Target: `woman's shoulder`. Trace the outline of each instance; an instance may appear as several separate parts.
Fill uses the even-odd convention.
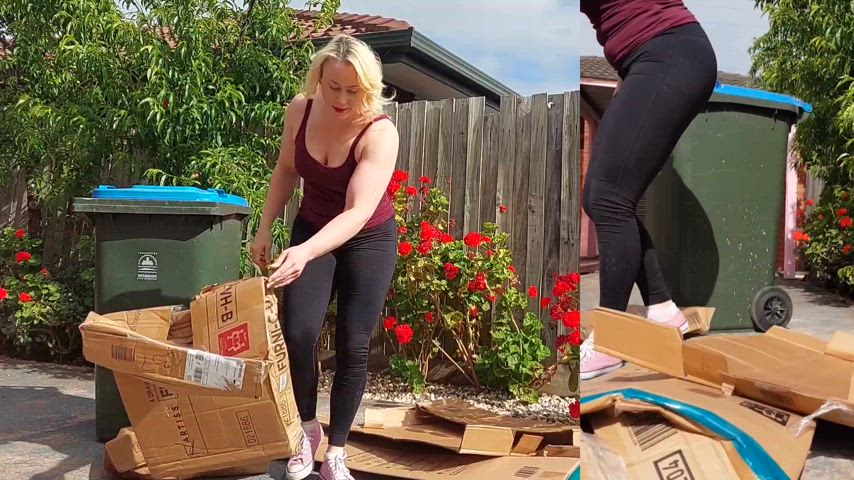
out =
[[[305,113],[310,97],[307,97],[304,93],[300,92],[293,97],[286,107],[285,116],[285,121],[287,125],[296,127],[300,123]]]

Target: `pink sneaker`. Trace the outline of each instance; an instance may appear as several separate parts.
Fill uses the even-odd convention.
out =
[[[618,369],[624,365],[623,361],[614,357],[594,350],[594,335],[592,332],[587,339],[582,343],[580,351],[581,362],[580,375],[581,380],[589,380],[601,376]]]
[[[341,454],[332,456],[327,455],[323,464],[320,470],[319,476],[321,480],[354,480],[354,478],[345,464],[347,456],[345,452]]]
[[[319,446],[323,439],[324,434],[321,426],[318,422],[315,428],[304,429],[304,434],[297,451],[288,461],[286,471],[286,480],[302,480],[309,476],[312,472],[315,464],[314,459],[315,454]]]

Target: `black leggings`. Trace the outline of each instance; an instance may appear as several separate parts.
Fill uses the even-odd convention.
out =
[[[584,188],[583,208],[595,224],[600,258],[600,306],[622,311],[626,310],[633,286],[636,282],[646,305],[661,303],[671,299],[648,233],[636,213],[637,203],[651,182],[665,164],[681,136],[709,98],[715,85],[717,66],[715,54],[705,33],[699,24],[694,23],[672,29],[647,42],[630,55],[620,67],[621,86],[601,119],[593,146],[591,161]]]
[[[391,219],[379,226],[360,232],[339,248],[308,263],[300,277],[293,283],[285,287],[281,319],[289,355],[294,394],[302,422],[316,418],[318,379],[316,347],[333,292],[337,292],[336,345],[336,371],[331,392],[329,444],[333,446],[344,446],[362,398],[367,376],[367,360],[371,335],[380,318],[394,272],[396,257],[397,232],[395,220]],[[303,243],[316,233],[317,229],[298,216],[293,225],[291,245]]]

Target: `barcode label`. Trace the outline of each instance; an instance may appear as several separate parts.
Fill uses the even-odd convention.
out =
[[[225,390],[242,388],[245,366],[243,359],[225,357],[207,352],[196,350],[190,350],[187,355],[184,378],[187,381],[207,386]]]
[[[677,430],[670,425],[664,418],[657,414],[653,413],[646,413],[632,416],[630,422],[629,429],[635,443],[638,446],[644,451],[660,443],[666,439],[676,434]]]
[[[515,478],[519,478],[528,479],[532,478],[540,470],[539,467],[531,466],[525,466],[516,471],[514,475]]]
[[[120,346],[116,345],[112,345],[111,348],[112,354],[112,358],[117,360],[133,362],[135,358],[135,353],[134,348],[130,347]]]

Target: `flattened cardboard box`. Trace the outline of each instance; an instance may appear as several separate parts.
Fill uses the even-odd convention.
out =
[[[601,308],[583,313],[594,326],[596,334],[596,350],[606,353],[652,370],[697,383],[715,387],[780,408],[810,416],[830,400],[843,406],[820,417],[847,426],[854,427],[854,342],[854,336],[839,332],[828,343],[808,335],[775,326],[764,334],[746,335],[718,335],[684,340],[677,329],[648,321],[626,313]]]
[[[357,433],[351,433],[345,450],[348,454],[348,468],[354,471],[384,475],[394,478],[402,478],[416,480],[446,480],[450,478],[462,480],[567,480],[579,467],[579,459],[568,457],[488,457],[453,453],[426,446],[422,449],[414,450],[409,446],[401,446]],[[322,461],[326,443],[325,439],[315,457],[317,461]],[[353,476],[359,478],[358,473]]]
[[[101,315],[91,312],[79,328],[82,334],[84,357],[91,362],[109,368],[114,372],[143,376],[151,381],[171,385],[173,389],[197,393],[215,393],[222,396],[260,398],[263,386],[273,362],[262,357],[241,359],[229,358],[195,348],[187,348],[167,341],[172,321],[181,322],[187,313],[175,307],[159,307]]]
[[[441,401],[414,407],[396,407],[376,409],[368,408],[365,412],[366,426],[354,426],[351,431],[390,440],[412,442],[437,446],[456,453],[489,456],[518,456],[543,455],[546,448],[556,456],[567,450],[558,448],[571,446],[574,429],[568,424],[563,424],[499,416],[462,401]]]
[[[153,477],[148,469],[137,440],[135,433],[132,428],[122,428],[116,438],[106,443],[104,461],[105,469],[119,478],[126,479],[153,480]],[[268,462],[255,463],[257,464],[236,466],[219,470],[202,472],[198,474],[185,476],[185,475],[169,477],[163,480],[188,480],[194,478],[211,478],[231,476],[264,474],[268,471]]]
[[[757,477],[743,457],[744,450],[736,449],[736,441],[744,443],[746,438],[753,439],[759,446],[747,446],[751,461],[761,457],[766,461],[766,470],[778,475],[765,478],[799,478],[810,451],[815,425],[810,421],[800,436],[795,437],[794,426],[801,422],[802,417],[741,397],[725,395],[718,390],[651,372],[629,365],[606,376],[585,382],[584,397],[581,412],[591,423],[598,438],[623,457],[633,478],[666,479],[670,478],[717,479],[753,479]],[[625,390],[642,392],[662,400],[661,404],[634,398]],[[712,421],[721,426],[727,423],[729,438],[724,438],[710,427]],[[701,421],[682,405],[687,405],[703,416]],[[737,430],[746,436],[738,439]]]
[[[217,312],[216,308],[230,309],[234,322],[245,335],[228,339],[235,345],[243,343],[254,345],[253,349],[244,348],[239,352],[229,351],[246,358],[228,358],[248,362],[254,357],[268,364],[268,374],[261,386],[260,398],[226,397],[211,389],[186,391],[139,376],[116,374],[116,382],[148,467],[155,478],[195,474],[229,467],[238,464],[248,464],[288,457],[293,453],[301,432],[289,375],[288,359],[278,321],[275,296],[267,292],[262,279],[248,279],[208,289],[191,303],[192,320],[195,330],[197,325],[216,324],[221,317],[209,315]],[[201,378],[209,377],[209,364],[193,365],[194,372],[201,370]],[[194,346],[214,351],[210,355],[215,356],[219,346],[202,343]]]

